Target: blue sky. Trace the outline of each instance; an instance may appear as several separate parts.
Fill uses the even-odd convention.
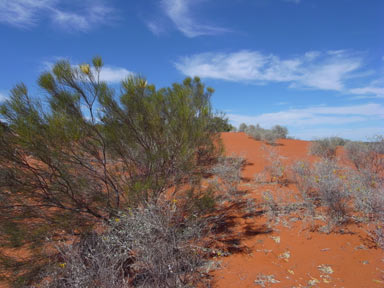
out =
[[[102,56],[106,65],[102,77],[113,86],[132,73],[142,75],[159,87],[167,86],[188,76],[200,76],[205,83],[216,90],[212,100],[214,108],[226,112],[231,122],[236,126],[243,122],[269,127],[276,124],[287,126],[291,135],[303,139],[313,139],[326,136],[336,136],[364,140],[377,134],[384,134],[384,1],[379,0],[129,0],[0,0],[0,57],[1,63],[0,102],[8,97],[10,89],[17,83],[24,81],[35,95],[41,94],[36,83],[37,76],[58,59],[66,58],[77,64],[89,61],[96,55]]]

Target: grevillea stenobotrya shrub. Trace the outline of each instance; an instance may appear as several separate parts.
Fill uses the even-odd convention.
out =
[[[2,275],[14,283],[25,285],[40,266],[44,266],[47,258],[45,254],[50,249],[44,249],[45,239],[63,240],[68,235],[81,235],[92,229],[93,225],[107,221],[123,209],[161,201],[167,189],[186,182],[191,175],[196,176],[204,172],[205,166],[219,154],[217,123],[209,101],[214,89],[205,87],[199,78],[187,78],[181,83],[175,83],[170,87],[158,89],[141,77],[131,76],[121,82],[120,87],[111,87],[99,77],[104,65],[100,57],[95,57],[90,64],[74,65],[65,60],[57,62],[50,71],[43,73],[38,80],[40,94],[32,95],[24,84],[19,84],[11,91],[9,99],[0,106],[0,218],[0,243],[5,247],[21,247],[28,250],[28,259],[16,259],[3,255],[0,259]]]

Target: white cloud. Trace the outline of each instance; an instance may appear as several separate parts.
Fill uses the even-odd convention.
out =
[[[223,80],[239,82],[251,82],[257,84],[264,84],[267,82],[286,82],[290,84],[290,87],[301,87],[328,90],[333,90],[342,91],[344,88],[344,81],[351,77],[352,73],[358,70],[362,65],[362,59],[345,51],[330,51],[323,53],[316,51],[311,51],[299,56],[283,59],[278,56],[271,54],[264,54],[258,51],[242,50],[242,51],[231,53],[205,53],[184,57],[180,61],[175,64],[176,68],[184,74],[190,76],[199,76],[203,78],[219,79]]]
[[[136,75],[135,74],[135,73],[126,69],[126,68],[106,65],[102,67],[100,74],[100,80],[103,81],[110,83],[118,83],[130,76]],[[41,66],[41,70],[44,71],[51,71],[54,65],[54,63],[49,61],[44,61]],[[66,60],[66,58],[60,57],[54,57],[55,61]],[[72,67],[75,68],[79,68],[78,64],[73,64]],[[95,72],[94,68],[92,71]],[[73,62],[75,61],[71,61],[69,62]]]
[[[7,98],[8,100],[8,98],[5,93],[0,92],[0,103],[4,102]]]
[[[200,1],[196,0],[162,0],[161,5],[166,14],[175,25],[179,31],[188,37],[194,37],[204,35],[213,35],[223,33],[229,31],[227,29],[210,25],[204,24],[200,24],[192,17],[191,12],[191,6]]]
[[[87,31],[96,26],[97,25],[109,23],[112,19],[113,9],[106,5],[101,1],[83,1],[78,3],[75,1],[70,1],[74,6],[70,9],[68,8],[64,9],[60,8],[60,4],[68,4],[68,1],[60,0],[0,0],[0,22],[23,28],[29,28],[39,23],[39,21],[45,18],[49,18],[55,24],[66,30]]]
[[[150,21],[146,23],[147,26],[150,31],[157,36],[158,36],[164,33],[165,31],[163,25],[155,21]]]
[[[291,2],[297,4],[298,4],[302,1],[300,0],[283,0],[286,2]]]
[[[313,129],[311,128],[299,130],[295,133],[295,137],[306,140],[312,140],[321,138],[326,137],[338,136],[346,139],[355,140],[359,140],[368,141],[373,140],[375,136],[380,135],[384,135],[384,128],[381,126],[367,126],[365,127],[354,128],[350,128],[342,127],[343,128],[337,127],[319,128]]]
[[[106,66],[102,68],[100,75],[100,79],[103,81],[111,83],[117,83],[125,79],[130,76],[134,75],[134,73],[124,68]]]
[[[249,116],[234,114],[227,114],[233,125],[237,126],[244,122],[248,124],[259,124],[263,127],[269,128],[274,125],[280,124],[301,132],[303,134],[294,134],[303,138],[304,133],[309,133],[304,138],[309,139],[318,135],[314,132],[310,135],[310,131],[320,130],[324,132],[322,136],[332,136],[336,135],[331,131],[344,131],[346,127],[341,127],[352,123],[356,125],[364,123],[370,123],[376,121],[384,121],[384,105],[375,103],[367,103],[369,104],[344,106],[328,106],[310,107],[299,109],[290,109],[272,113],[266,113],[254,116]],[[353,129],[348,128],[351,132],[349,138],[353,138]],[[330,127],[323,127],[328,125]]]
[[[349,92],[353,94],[358,94],[360,95],[352,98],[354,99],[359,99],[378,98],[384,98],[384,89],[383,87],[367,86],[366,87],[350,89]]]
[[[54,13],[52,17],[53,22],[65,29],[68,29],[82,31],[87,31],[93,28],[94,26],[102,24],[108,24],[108,22],[112,20],[112,16],[113,10],[109,7],[100,3],[96,2],[87,6],[86,6],[84,10],[80,13],[68,12],[56,9],[53,9]]]
[[[0,22],[6,23],[12,25],[22,27],[27,27],[36,24],[38,20],[40,12],[51,8],[55,4],[56,0],[0,0]]]

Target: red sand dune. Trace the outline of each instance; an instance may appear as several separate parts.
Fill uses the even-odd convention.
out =
[[[241,240],[241,245],[248,247],[243,252],[231,254],[225,257],[216,257],[221,263],[220,268],[213,272],[214,280],[214,287],[268,287],[332,287],[359,288],[384,287],[384,254],[382,250],[373,246],[362,225],[350,224],[343,228],[345,233],[329,233],[311,232],[309,224],[297,219],[293,215],[287,216],[285,226],[280,223],[270,228],[274,231],[270,232],[263,229],[268,219],[263,215],[250,218],[245,218],[233,213],[235,225],[233,232]],[[243,171],[243,178],[252,179],[255,173],[262,171],[267,163],[261,150],[262,142],[253,140],[244,133],[229,133],[221,134],[227,155],[241,155],[246,158],[247,164]],[[275,148],[287,163],[298,160],[307,159],[316,160],[308,155],[308,148],[311,142],[295,140],[281,140]],[[260,201],[262,191],[269,190],[273,193],[297,193],[296,187],[291,183],[287,188],[276,185],[254,188],[251,181],[242,185],[247,192],[246,197]],[[253,226],[253,233],[245,233]]]
[[[384,287],[384,251],[374,247],[367,234],[364,225],[358,226],[353,224],[343,227],[345,232],[327,234],[311,231],[309,222],[298,220],[301,215],[289,215],[279,224],[273,225],[269,228],[267,224],[268,220],[265,215],[257,215],[253,217],[244,217],[235,206],[230,212],[232,222],[231,235],[226,235],[227,244],[232,241],[232,247],[241,247],[237,250],[232,250],[228,256],[220,256],[214,257],[220,264],[218,269],[212,272],[213,280],[212,287],[228,288],[257,287],[282,287],[286,288],[301,287],[375,288]],[[244,133],[230,133],[222,133],[222,138],[227,156],[236,155],[243,156],[246,160],[246,164],[242,172],[243,182],[240,187],[245,193],[242,197],[255,199],[255,203],[260,203],[264,191],[268,190],[275,194],[286,194],[293,195],[298,193],[294,184],[282,186],[276,184],[254,185],[253,180],[254,174],[262,171],[268,163],[262,142],[253,140]],[[274,148],[286,164],[305,159],[313,161],[317,158],[308,155],[308,148],[311,142],[296,140],[280,140]],[[338,151],[341,156],[343,151]]]

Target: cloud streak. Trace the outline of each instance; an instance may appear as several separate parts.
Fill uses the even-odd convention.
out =
[[[8,98],[5,93],[0,92],[0,103],[1,103],[8,99]]]
[[[230,31],[224,28],[206,24],[202,24],[197,20],[192,17],[191,12],[193,4],[199,1],[185,0],[162,0],[161,3],[163,10],[168,17],[174,24],[178,30],[186,36],[191,38],[204,35],[213,35],[220,34]],[[157,29],[154,30],[149,27],[153,32],[157,32]]]
[[[134,73],[124,68],[108,66],[104,66],[101,71],[100,76],[100,80],[110,83],[118,83],[130,76],[134,76]]]
[[[124,80],[128,77],[136,75],[135,74],[135,73],[126,69],[126,68],[121,67],[111,66],[106,65],[102,67],[100,74],[100,80],[108,83],[113,84],[118,83]],[[49,61],[46,61],[42,63],[41,69],[44,71],[51,71],[54,65],[54,63]],[[61,57],[55,57],[56,60],[64,60],[67,58]],[[76,64],[75,64],[71,66],[76,69],[80,66]],[[92,67],[92,71],[95,73],[96,72]]]
[[[290,87],[341,91],[345,89],[344,82],[356,71],[362,66],[362,58],[345,51],[329,51],[325,52],[311,51],[299,56],[283,59],[276,55],[270,54],[265,54],[259,51],[244,50],[233,53],[202,53],[184,57],[175,63],[176,68],[182,73],[189,76],[198,76],[205,78],[216,79],[237,82],[250,82],[256,84],[263,85],[270,82],[284,82],[288,83]]]
[[[360,99],[379,98],[384,98],[384,87],[371,86],[368,86],[364,87],[351,89],[350,88],[349,93],[360,95],[352,98],[354,99]]]
[[[72,31],[80,31],[85,32],[95,27],[95,26],[109,23],[113,18],[113,9],[105,4],[101,1],[82,1],[80,5],[74,1],[70,1],[76,5],[67,9],[60,8],[61,4],[67,3],[69,1],[57,0],[14,0],[10,1],[6,0],[0,0],[0,22],[13,26],[21,28],[30,28],[37,25],[42,20],[48,18],[53,23],[65,30]]]
[[[254,116],[250,116],[235,114],[229,114],[227,115],[233,124],[238,126],[242,123],[253,124],[259,124],[264,127],[270,127],[277,124],[298,128],[309,128],[317,126],[332,125],[332,126],[356,123],[361,123],[369,121],[384,121],[384,107],[382,104],[372,103],[367,103],[369,104],[344,106],[328,106],[310,107],[299,109],[290,109],[272,113],[265,113]]]

